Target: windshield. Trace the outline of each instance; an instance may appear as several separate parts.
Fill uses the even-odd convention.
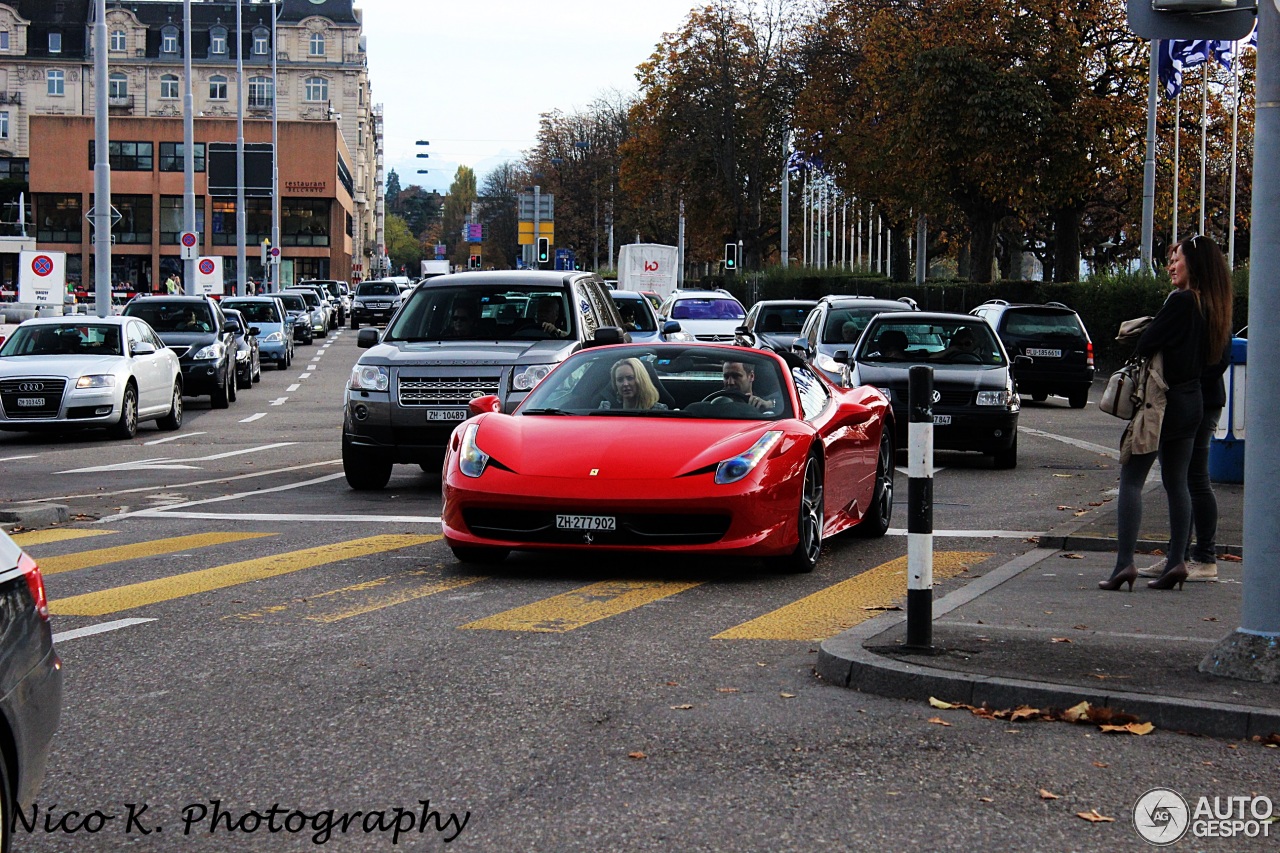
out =
[[[119,327],[114,325],[96,325],[92,324],[74,325],[33,324],[20,326],[0,350],[0,357],[40,355],[106,355],[117,356],[122,355]]]
[[[881,316],[862,338],[856,359],[862,361],[944,364],[977,364],[989,366],[1003,365],[1005,361],[1001,349],[988,324],[977,318],[966,319],[921,321],[907,318],[902,321]]]
[[[603,416],[637,416],[715,419],[774,420],[791,416],[791,406],[779,360],[738,350],[700,345],[664,346],[600,347],[576,353],[538,384],[514,414],[524,416],[556,414]]]
[[[415,290],[385,334],[383,341],[514,340],[568,339],[575,336],[573,313],[566,291],[539,286],[516,286],[495,284],[428,288]]]
[[[281,294],[276,297],[282,302],[286,309],[290,311],[306,312],[306,305],[302,297],[295,294]]]
[[[239,311],[250,324],[265,323],[277,323],[281,322],[278,315],[276,307],[270,302],[223,300],[222,305],[224,309],[233,309]]]
[[[827,344],[840,343],[855,343],[875,315],[881,313],[891,311],[905,311],[910,310],[908,306],[902,305],[898,307],[874,306],[858,306],[832,309],[827,316],[820,341]]]
[[[125,307],[124,314],[144,319],[158,333],[178,332],[201,333],[213,332],[217,327],[207,305],[203,303],[186,303],[135,301]]]
[[[320,306],[320,300],[318,296],[314,291],[308,290],[297,290],[292,292],[296,293],[305,303],[308,307],[314,308]]]
[[[1075,338],[1083,337],[1079,320],[1075,314],[1057,311],[1043,311],[1020,310],[1006,312],[1005,331],[1009,335],[1030,336],[1049,336],[1060,335]]]
[[[756,330],[763,333],[799,334],[806,318],[812,310],[812,306],[805,306],[778,306],[762,307],[757,321]]]
[[[670,318],[677,320],[740,320],[745,318],[745,312],[740,304],[732,298],[723,298],[710,297],[706,298],[687,298],[676,301],[672,307]]]
[[[400,292],[398,287],[395,283],[389,282],[365,282],[358,286],[356,292],[356,296],[395,296]]]
[[[658,330],[656,320],[643,297],[638,296],[632,297],[621,296],[614,292],[612,296],[622,318],[624,331],[653,332]]]

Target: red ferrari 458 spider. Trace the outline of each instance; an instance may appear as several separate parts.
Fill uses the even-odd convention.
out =
[[[894,459],[892,411],[885,397],[872,386],[839,389],[797,357],[765,350],[692,343],[606,346],[579,351],[551,371],[512,413],[501,412],[496,396],[471,401],[472,416],[453,431],[445,462],[443,532],[456,557],[465,562],[500,562],[512,550],[572,550],[700,552],[761,557],[785,572],[810,572],[817,563],[824,538],[850,528],[870,537],[886,533],[893,505]]]

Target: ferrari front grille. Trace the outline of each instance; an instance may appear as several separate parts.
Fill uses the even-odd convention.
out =
[[[616,529],[612,531],[591,531],[592,540],[595,544],[636,546],[653,545],[696,545],[713,543],[721,539],[729,528],[730,516],[721,514],[666,514],[626,513],[616,515]],[[583,543],[583,531],[558,529],[555,524],[555,515],[579,513],[594,515],[608,514],[592,508],[582,508],[546,511],[507,509],[471,508],[463,511],[463,518],[469,530],[477,536],[508,541],[548,543],[579,544]]]

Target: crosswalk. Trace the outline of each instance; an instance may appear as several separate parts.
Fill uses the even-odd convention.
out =
[[[290,621],[333,624],[450,593],[472,595],[510,604],[514,584],[516,597],[526,590],[542,597],[477,618],[460,618],[454,629],[530,633],[568,633],[663,602],[674,602],[692,590],[715,586],[715,580],[607,579],[546,595],[546,585],[460,572],[451,560],[420,559],[423,547],[442,539],[438,534],[383,534],[292,549],[285,548],[274,531],[210,532],[115,544],[125,534],[105,529],[69,529],[19,533],[13,538],[34,556],[48,579],[50,612],[73,627],[59,636],[61,640],[92,636],[162,618],[155,605],[351,561],[382,568],[376,577],[266,603],[262,594],[255,594],[253,609],[237,608],[248,596],[219,598],[218,607],[234,611],[220,617],[245,623]],[[816,641],[830,637],[900,603],[905,596],[906,557],[896,558],[734,625],[709,626],[708,640]],[[993,556],[989,552],[945,551],[934,554],[934,577],[939,580],[953,577]],[[219,563],[219,548],[244,546],[266,554]],[[133,582],[110,585],[111,571],[90,574],[85,570],[125,565]],[[404,568],[386,572],[398,559]],[[74,594],[59,595],[59,588],[75,590]]]

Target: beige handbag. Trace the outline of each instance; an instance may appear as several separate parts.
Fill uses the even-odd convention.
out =
[[[1110,376],[1098,405],[1100,409],[1108,414],[1124,420],[1131,420],[1141,407],[1148,363],[1148,359],[1132,359]]]

